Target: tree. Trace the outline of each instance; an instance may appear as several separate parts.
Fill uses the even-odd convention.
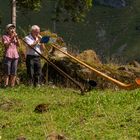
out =
[[[92,6],[92,0],[58,0],[57,3],[58,3],[55,10],[55,16],[56,16],[55,18],[56,20],[61,19],[65,21],[66,20],[70,20],[76,22],[82,21],[85,17],[86,13]]]
[[[17,8],[22,8],[20,7],[26,8],[32,10],[39,10],[41,5],[41,0],[10,0],[11,6],[11,23],[13,23],[16,27],[16,16]],[[17,7],[16,5],[17,3]]]
[[[22,8],[21,7],[32,10],[36,11],[40,11],[39,10],[41,6],[41,1],[43,0],[17,0],[17,4],[18,8]]]
[[[55,6],[54,7],[53,13],[54,15],[52,19],[55,21],[61,20],[62,21],[69,21],[77,22],[82,21],[85,17],[87,11],[91,8],[92,4],[92,0],[53,0]],[[12,7],[11,15],[12,14],[11,18],[11,22],[16,26],[16,14],[17,8],[21,8],[28,9],[35,11],[39,11],[41,7],[41,4],[42,0],[10,0]],[[17,6],[16,8],[16,4],[17,2]]]
[[[16,0],[12,0],[12,6],[11,10],[12,8],[11,15],[12,13],[11,19],[11,23],[13,23],[16,27]]]
[[[57,20],[60,19],[62,21],[70,20],[75,22],[83,20],[85,16],[87,11],[91,8],[92,4],[92,0],[52,0],[53,3],[54,1],[54,8],[53,13],[54,15],[53,20]],[[17,3],[18,7],[21,7],[32,10],[39,11],[39,8],[40,10],[42,0],[17,0]]]

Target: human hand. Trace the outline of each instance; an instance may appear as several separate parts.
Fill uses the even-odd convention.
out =
[[[17,37],[18,36],[16,32],[14,32],[14,36]]]
[[[43,37],[39,34],[38,37],[40,39]]]
[[[12,30],[12,36],[13,38],[18,36],[17,35],[17,34],[15,30]]]
[[[34,43],[34,45],[40,45],[40,41],[41,40],[37,39],[36,40]]]

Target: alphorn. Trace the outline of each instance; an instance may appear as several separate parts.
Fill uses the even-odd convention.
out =
[[[135,79],[135,83],[131,84],[126,84],[115,79],[107,75],[102,72],[101,72],[98,70],[94,68],[82,61],[73,56],[68,53],[63,51],[60,49],[59,50],[59,46],[55,44],[51,44],[52,47],[58,50],[66,55],[79,63],[87,68],[91,70],[95,73],[101,77],[102,77],[108,80],[109,81],[113,82],[115,84],[120,87],[124,89],[130,89],[135,88],[139,86],[138,82],[136,82],[138,80],[136,80]]]
[[[80,88],[81,93],[85,92],[84,91],[84,88],[81,86],[83,85],[81,85],[75,80],[70,76],[58,67],[48,59],[40,53],[37,51],[32,47],[23,39],[22,40],[26,45],[32,49],[40,56],[45,60],[56,70],[63,76],[66,78],[67,78]]]

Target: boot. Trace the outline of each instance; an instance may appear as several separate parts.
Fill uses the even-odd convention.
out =
[[[4,87],[7,87],[9,84],[9,76],[7,74],[4,78]]]
[[[16,86],[15,85],[16,76],[15,75],[11,75],[10,78],[10,86],[12,87]]]

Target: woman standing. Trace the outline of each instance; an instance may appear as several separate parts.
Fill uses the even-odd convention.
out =
[[[16,31],[15,26],[12,24],[8,24],[6,27],[6,34],[2,36],[2,41],[4,45],[5,49],[4,54],[4,70],[5,80],[4,85],[5,87],[9,86],[14,87],[15,85],[15,83],[17,71],[18,60],[19,56],[17,48],[20,44]]]

